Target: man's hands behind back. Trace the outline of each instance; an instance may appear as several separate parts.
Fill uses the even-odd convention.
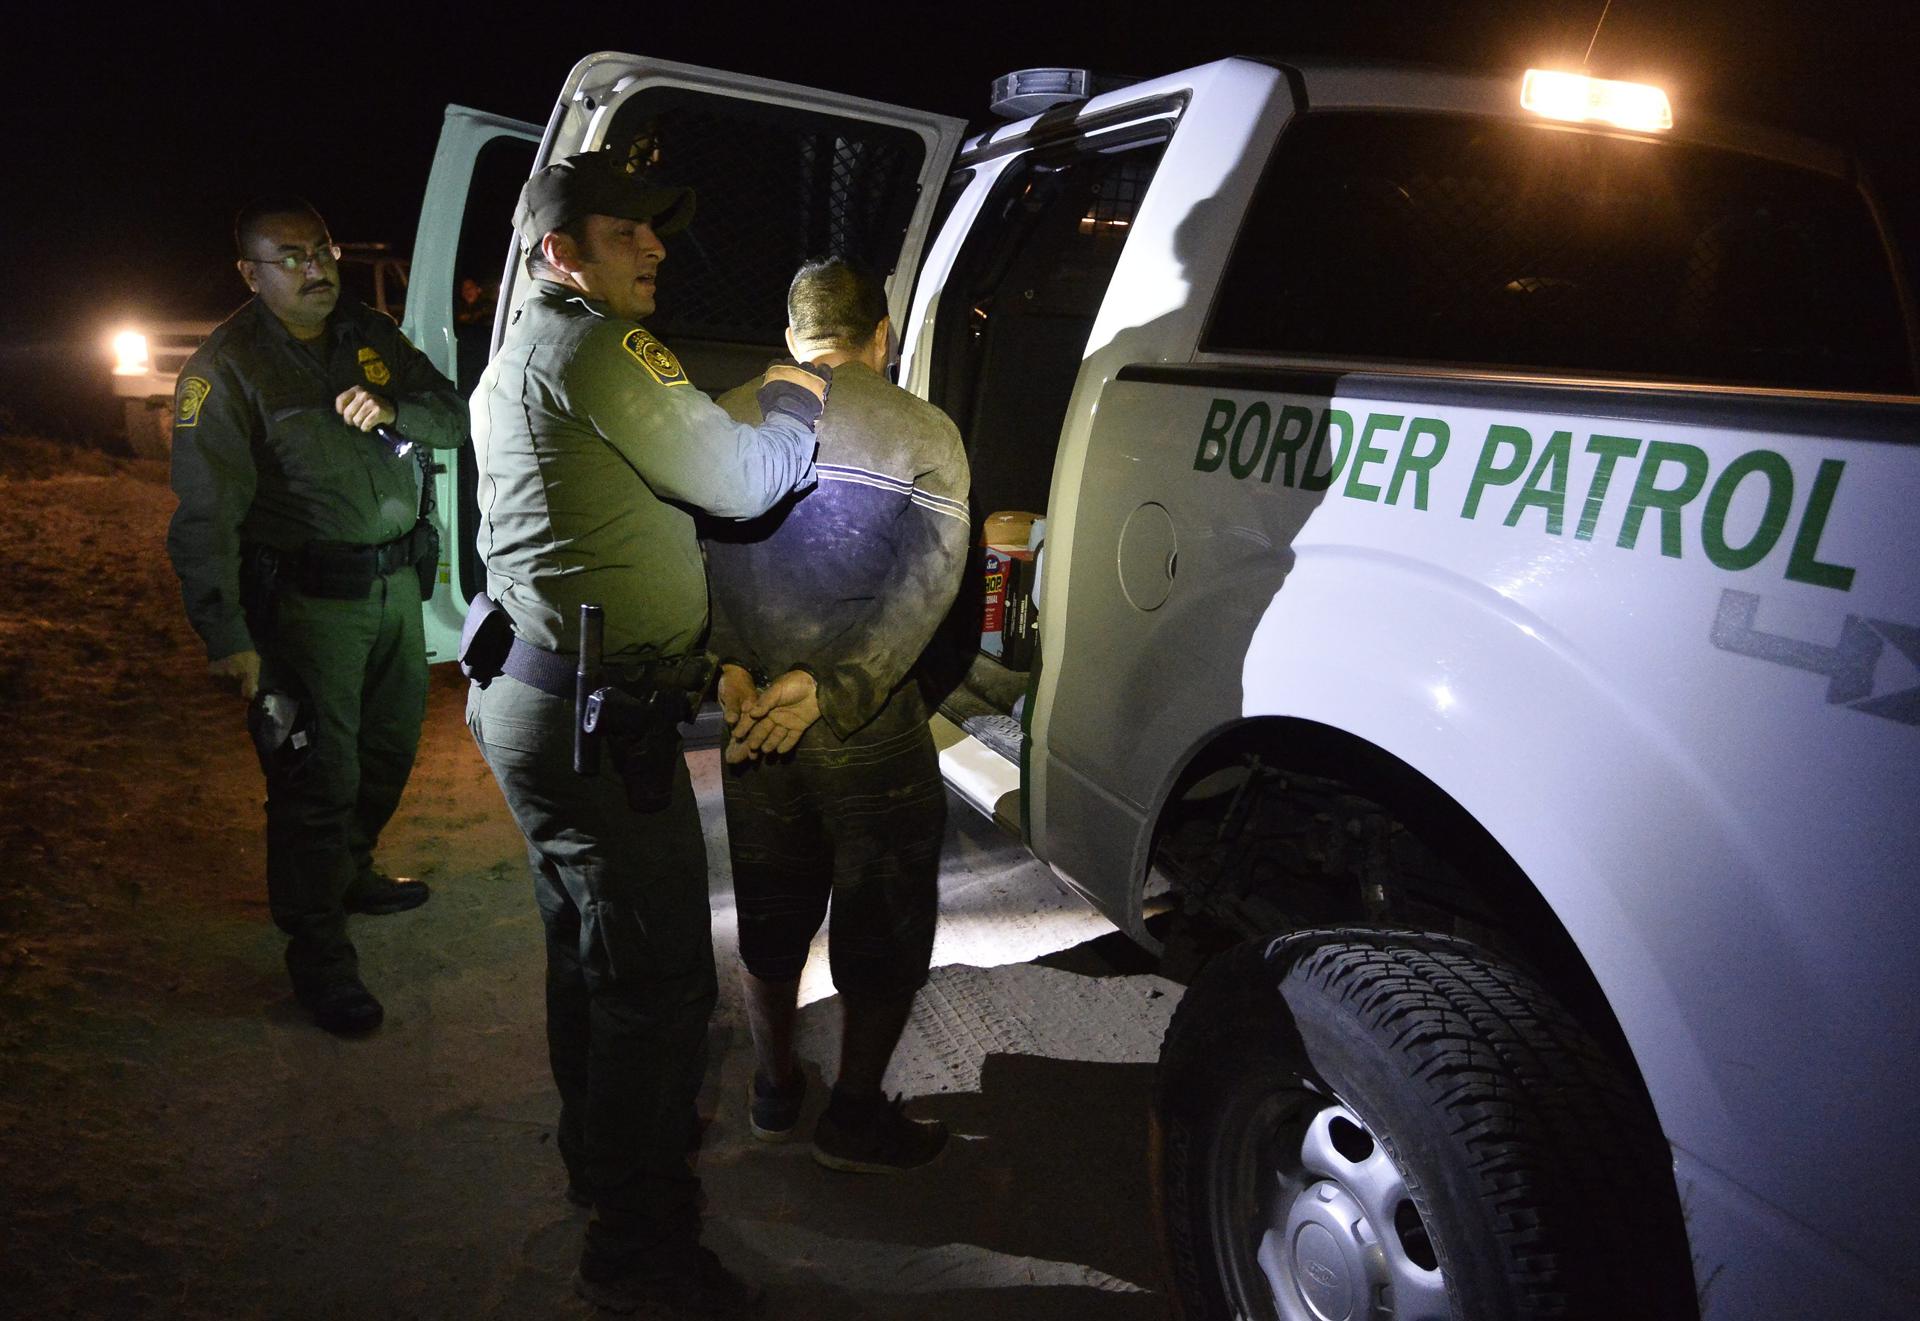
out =
[[[755,691],[751,678],[738,666],[723,666],[717,693],[731,734],[723,759],[729,764],[790,752],[820,715],[814,676],[802,670],[792,670],[771,681],[764,690]]]

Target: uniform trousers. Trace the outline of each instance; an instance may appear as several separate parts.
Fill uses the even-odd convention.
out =
[[[587,1255],[611,1267],[632,1253],[698,1235],[697,1179],[687,1163],[709,1019],[717,999],[703,835],[684,758],[676,757],[671,803],[658,813],[636,813],[627,806],[624,786],[605,756],[598,776],[580,776],[572,768],[573,703],[502,675],[469,691],[468,724],[528,845],[535,895],[546,936],[546,1000],[550,1064],[562,1100],[558,1146],[574,1185],[592,1199],[596,1213],[587,1233]]]
[[[305,993],[357,975],[357,954],[346,933],[344,903],[353,889],[371,878],[374,845],[400,800],[413,765],[425,712],[428,683],[418,578],[410,565],[376,579],[365,599],[317,599],[286,587],[277,594],[272,619],[258,630],[262,689],[284,691],[312,709],[312,750],[303,760],[266,764],[267,870],[270,909],[277,926],[290,937],[285,959],[296,990]]]

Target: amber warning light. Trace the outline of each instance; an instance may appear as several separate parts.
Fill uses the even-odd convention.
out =
[[[1645,84],[1593,78],[1586,75],[1530,68],[1525,74],[1521,91],[1522,108],[1549,118],[1578,122],[1602,122],[1633,131],[1657,131],[1671,129],[1674,122],[1670,103],[1663,89]]]

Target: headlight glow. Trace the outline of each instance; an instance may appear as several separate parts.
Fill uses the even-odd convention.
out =
[[[125,376],[146,375],[151,369],[151,360],[147,336],[137,331],[127,330],[113,335],[111,347],[114,358],[113,374]]]

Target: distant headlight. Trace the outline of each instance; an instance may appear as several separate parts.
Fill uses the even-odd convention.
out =
[[[110,342],[115,361],[112,371],[114,375],[134,376],[145,375],[151,370],[151,359],[147,337],[140,332],[130,330],[117,333]]]

